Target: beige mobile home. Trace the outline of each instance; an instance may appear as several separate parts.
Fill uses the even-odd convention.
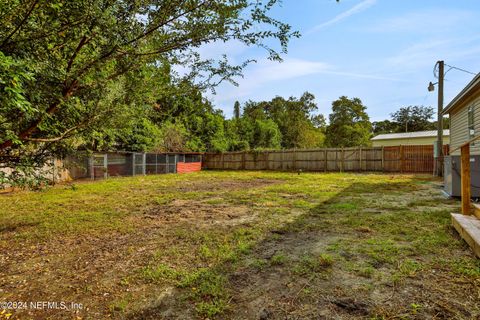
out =
[[[444,115],[449,115],[450,121],[450,145],[451,155],[445,158],[445,191],[452,196],[461,196],[460,161],[460,146],[480,135],[480,75],[477,75],[446,107],[443,112]],[[472,197],[480,197],[480,140],[470,144],[471,185]]]
[[[437,139],[437,133],[436,129],[431,131],[421,131],[413,132],[399,133],[381,134],[376,136],[371,139],[372,145],[374,147],[390,146],[409,145],[433,145]],[[443,131],[443,145],[449,144],[450,139],[449,134],[450,134],[448,129]]]

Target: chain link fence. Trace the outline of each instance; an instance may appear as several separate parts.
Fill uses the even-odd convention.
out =
[[[201,167],[202,157],[202,153],[147,153],[125,152],[105,152],[107,153],[79,154],[68,157],[63,161],[63,167],[70,179],[80,179],[84,178],[97,179],[119,176],[129,176],[158,174],[179,173],[195,171],[200,171]],[[182,168],[189,168],[187,170]]]

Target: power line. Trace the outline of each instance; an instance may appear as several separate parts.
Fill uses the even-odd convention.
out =
[[[466,73],[470,74],[475,76],[479,74],[457,67],[446,64],[444,65],[450,68],[446,71],[445,71],[444,75],[446,75],[449,71],[453,69]],[[435,64],[433,72],[435,78],[438,78],[437,71],[438,64],[439,63]]]
[[[470,74],[475,75],[475,76],[479,73],[475,73],[458,67],[453,66],[446,64],[444,64],[450,68],[445,72],[445,74],[449,71],[453,69],[464,72]]]

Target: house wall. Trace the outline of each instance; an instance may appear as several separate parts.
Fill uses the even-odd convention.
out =
[[[468,107],[472,105],[474,106],[474,121],[475,135],[480,135],[480,95],[477,95],[477,97],[464,104],[462,107],[458,108],[451,113],[450,114],[450,133],[451,143],[450,150],[456,149],[469,140],[468,123]],[[473,155],[480,155],[480,140],[470,145],[470,153]],[[460,155],[460,150],[457,150],[452,153],[452,155]]]
[[[436,137],[422,137],[418,138],[414,138],[396,139],[376,140],[372,140],[372,146],[375,147],[388,146],[411,145],[433,145],[436,140]],[[448,136],[443,136],[443,144],[449,144],[450,142],[450,137]]]

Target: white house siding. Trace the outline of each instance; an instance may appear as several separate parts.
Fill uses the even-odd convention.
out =
[[[450,150],[456,149],[469,140],[468,123],[468,107],[472,105],[474,106],[474,122],[475,134],[476,136],[480,134],[480,96],[474,100],[465,104],[450,114]],[[473,155],[480,155],[480,140],[470,145],[470,153]],[[452,155],[460,155],[460,150],[457,150],[452,153]]]

